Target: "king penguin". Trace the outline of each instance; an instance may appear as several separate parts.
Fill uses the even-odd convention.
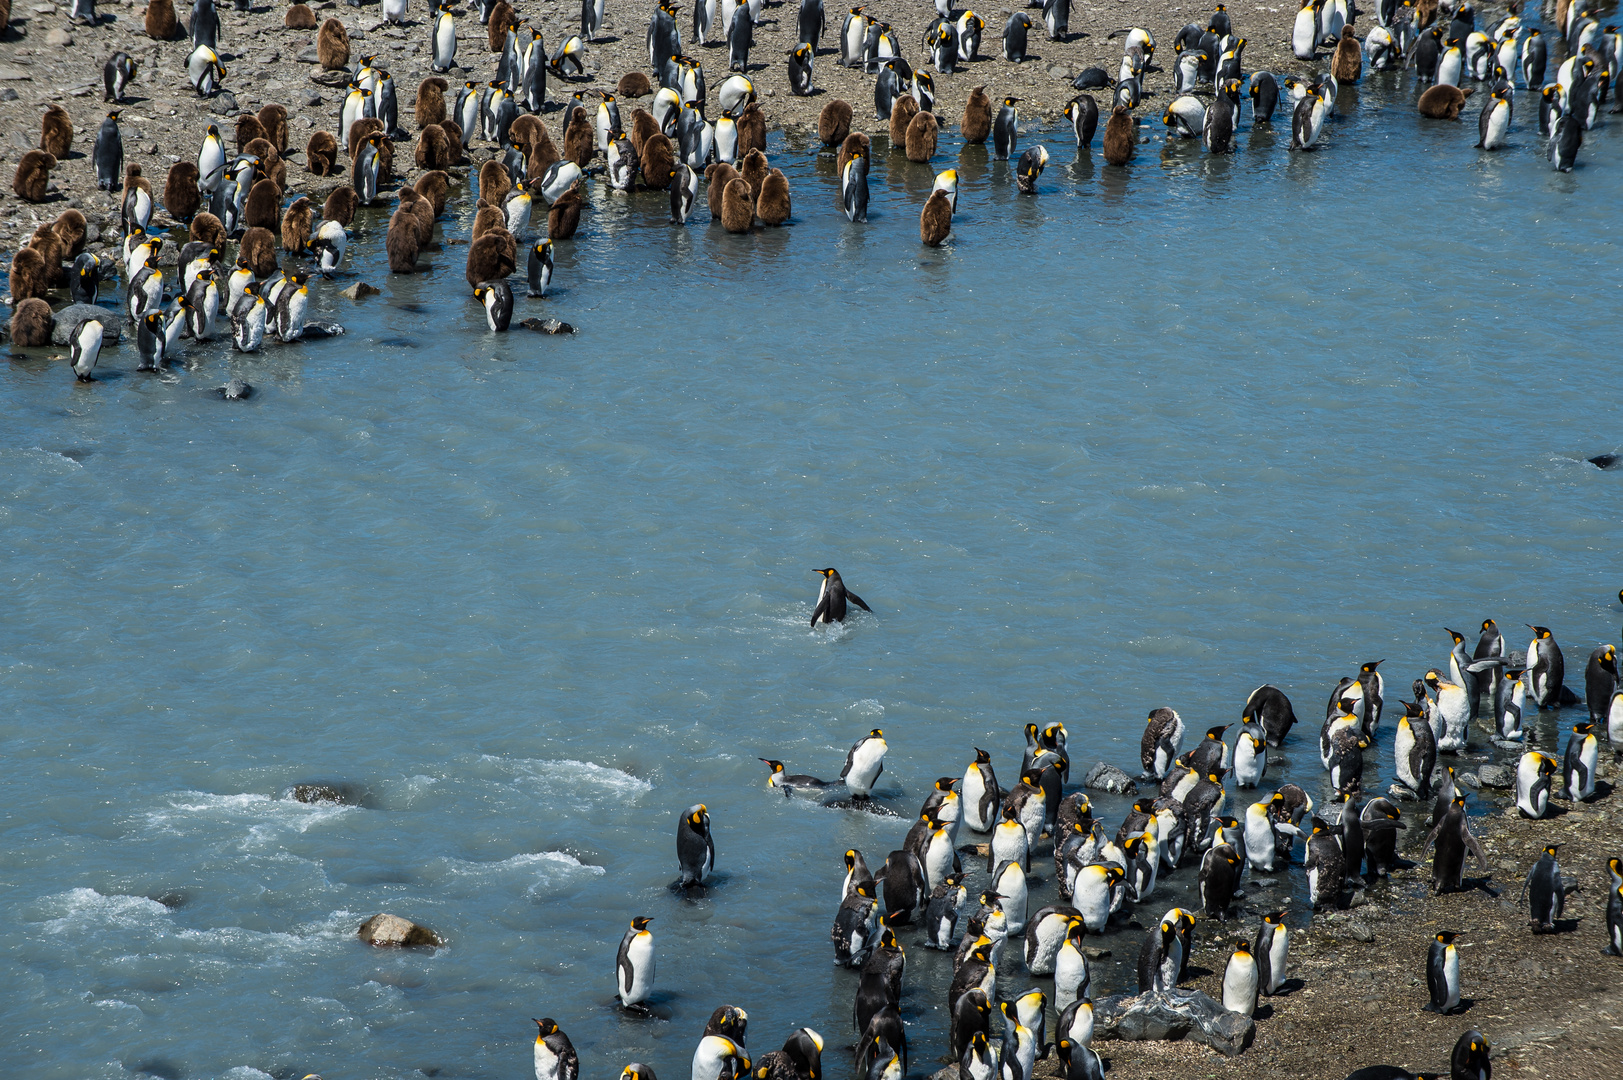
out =
[[[868,604],[854,593],[847,590],[837,570],[831,567],[813,571],[821,574],[824,578],[811,620],[813,628],[820,623],[844,622],[847,611],[847,601],[866,611],[872,611]]]
[[[617,958],[617,992],[624,1008],[640,1012],[647,1012],[645,1002],[650,994],[655,975],[655,956],[652,936],[647,928],[652,918],[640,916],[632,919],[620,945]]]
[[[680,888],[704,885],[713,870],[715,854],[710,818],[705,804],[695,804],[686,810],[679,821],[677,832],[677,847],[681,875],[677,883]]]

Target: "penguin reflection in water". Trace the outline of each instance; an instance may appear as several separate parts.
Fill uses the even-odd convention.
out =
[[[868,604],[854,593],[847,590],[837,570],[831,567],[812,571],[821,574],[824,578],[811,620],[811,626],[815,627],[820,623],[843,622],[847,614],[848,601],[866,611],[872,611]]]

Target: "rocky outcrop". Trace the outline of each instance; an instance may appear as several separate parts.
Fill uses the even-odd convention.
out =
[[[1137,788],[1133,779],[1123,771],[1107,763],[1099,762],[1091,769],[1084,780],[1084,787],[1091,790],[1100,790],[1115,794],[1137,794]]]
[[[398,916],[382,913],[369,918],[358,928],[357,935],[365,943],[377,946],[418,947],[439,947],[444,944],[443,940],[436,932]]]
[[[1251,1042],[1256,1027],[1250,1017],[1228,1011],[1216,1000],[1198,991],[1171,990],[1163,993],[1149,992],[1137,995],[1116,995],[1095,1003],[1094,1040],[1157,1041],[1192,1040],[1208,1046],[1227,1056],[1239,1055]]]

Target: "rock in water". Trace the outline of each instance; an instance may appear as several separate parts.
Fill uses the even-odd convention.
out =
[[[248,399],[253,393],[253,387],[243,380],[234,377],[225,385],[215,388],[214,392],[223,399],[230,400]],[[296,800],[303,802],[311,802],[319,800],[300,797],[300,790],[310,785],[301,785],[294,789],[293,795]],[[339,799],[333,801],[343,801]]]
[[[403,918],[385,913],[376,915],[365,921],[358,929],[357,934],[362,941],[375,946],[417,947],[421,946],[438,947],[444,944],[440,936],[431,930]]]
[[[1488,764],[1479,767],[1475,776],[1484,788],[1507,789],[1514,787],[1515,781],[1515,772],[1507,766]]]
[[[1137,794],[1135,781],[1123,771],[1107,763],[1100,762],[1091,769],[1084,780],[1084,787],[1091,790],[1101,790],[1116,794]]]
[[[349,804],[357,801],[338,786],[329,784],[299,784],[292,789],[292,796],[295,801],[310,804],[320,803]],[[234,379],[224,387],[220,388],[223,397],[235,397],[246,396],[240,393],[230,393],[233,388],[249,388],[247,383]]]
[[[1228,1057],[1238,1055],[1252,1042],[1255,1026],[1251,1018],[1225,1009],[1220,1003],[1204,993],[1177,989],[1159,993],[1152,991],[1137,995],[1115,995],[1095,1004],[1094,1039],[1118,1039],[1129,1041],[1173,1041],[1186,1039],[1204,1044]]]
[[[88,304],[71,304],[55,313],[55,322],[52,332],[52,343],[56,345],[69,345],[69,335],[81,320],[95,317],[103,323],[103,345],[117,343],[120,339],[125,319],[121,313],[100,306]]]
[[[572,334],[576,332],[576,328],[569,324],[556,319],[539,319],[532,317],[522,321],[519,325],[530,330],[554,335],[563,334]]]
[[[341,290],[341,294],[353,300],[357,300],[363,297],[379,294],[379,289],[364,282],[358,282],[345,289]]]

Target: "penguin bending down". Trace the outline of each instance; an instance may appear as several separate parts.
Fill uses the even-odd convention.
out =
[[[502,280],[481,282],[474,290],[474,295],[484,306],[487,318],[487,324],[492,332],[503,332],[509,328],[512,313],[513,299],[511,287],[506,280]]]

